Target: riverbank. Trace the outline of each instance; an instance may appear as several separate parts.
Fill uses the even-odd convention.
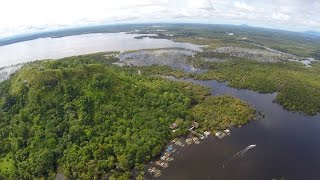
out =
[[[228,136],[232,135],[229,129],[217,132],[213,134],[212,135],[210,131],[206,131],[202,134],[200,134],[192,130],[190,130],[190,134],[177,138],[174,139],[168,143],[163,153],[157,158],[156,158],[149,163],[147,165],[145,169],[146,173],[147,173],[146,178],[158,178],[162,175],[161,174],[165,169],[170,168],[170,164],[177,158],[182,154],[189,148],[193,148],[190,146],[198,145],[208,140],[209,139],[221,139],[227,136]],[[191,129],[195,129],[192,126]]]
[[[65,58],[58,60],[50,60],[27,63],[7,80],[0,83],[0,113],[3,119],[0,123],[3,138],[1,142],[1,158],[13,153],[13,157],[8,161],[13,163],[12,169],[0,168],[0,175],[13,179],[17,178],[28,179],[44,178],[53,179],[57,173],[62,174],[67,178],[82,179],[94,178],[127,179],[134,177],[136,170],[138,173],[137,178],[143,178],[145,164],[161,153],[166,144],[176,137],[180,137],[191,132],[201,138],[205,131],[214,131],[237,125],[242,125],[253,119],[255,110],[244,102],[229,96],[211,96],[207,88],[187,82],[175,82],[159,77],[147,75],[125,68],[112,65],[117,59],[104,53],[97,53]],[[10,146],[15,142],[19,141],[25,146]],[[199,139],[193,135],[191,142],[199,143]],[[160,166],[167,167],[166,163],[158,162]],[[17,156],[18,153],[28,154],[28,156]],[[24,129],[26,133],[20,134],[20,129]],[[79,155],[86,158],[78,159]],[[169,161],[169,156],[163,159]],[[54,172],[58,166],[59,172]],[[61,146],[64,142],[67,146]]]
[[[306,116],[302,114],[288,111],[284,109],[279,105],[273,102],[277,94],[263,94],[248,90],[241,90],[230,87],[225,83],[220,83],[216,81],[202,81],[192,80],[193,83],[203,85],[211,88],[212,95],[223,95],[227,94],[238,98],[250,104],[261,111],[265,112],[265,116],[259,120],[250,122],[250,123],[240,128],[230,128],[232,134],[220,140],[216,138],[209,138],[197,145],[193,145],[186,148],[174,157],[174,161],[170,163],[170,167],[162,171],[162,175],[157,179],[162,180],[171,179],[175,180],[182,179],[186,180],[201,179],[279,179],[283,178],[286,179],[315,179],[320,176],[316,167],[318,167],[320,160],[317,155],[320,149],[320,143],[316,138],[320,133],[318,130],[320,127],[320,115],[312,116]],[[232,159],[237,153],[252,144],[257,144],[255,148],[249,151],[240,158]]]

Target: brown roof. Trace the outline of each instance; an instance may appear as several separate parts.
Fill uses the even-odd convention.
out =
[[[172,123],[170,126],[171,129],[175,129],[179,126],[175,123]]]
[[[194,121],[193,120],[192,125],[193,127],[198,128],[199,127],[199,123],[198,123]]]

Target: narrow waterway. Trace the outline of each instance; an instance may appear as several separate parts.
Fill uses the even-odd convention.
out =
[[[262,94],[247,90],[238,90],[227,86],[227,84],[214,81],[202,81],[188,80],[194,83],[204,85],[210,87],[214,95],[220,95],[227,94],[241,99],[252,105],[257,109],[265,112],[266,116],[265,118],[255,121],[241,128],[231,128],[231,135],[220,140],[213,137],[207,139],[198,145],[193,144],[187,147],[175,157],[175,161],[171,162],[169,168],[163,170],[160,179],[181,180],[189,180],[200,179],[198,180],[215,179],[219,180],[226,179],[244,180],[253,179],[265,180],[278,179],[303,179],[314,180],[319,179],[320,175],[320,116],[306,116],[302,114],[290,112],[284,109],[279,105],[272,102],[277,94]],[[252,144],[257,146],[247,150],[243,155],[238,158],[233,158],[237,153]]]

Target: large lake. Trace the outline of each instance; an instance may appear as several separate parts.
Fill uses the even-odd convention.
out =
[[[247,90],[239,90],[229,87],[224,83],[219,83],[215,81],[198,81],[190,80],[192,82],[210,87],[214,95],[228,94],[241,99],[252,105],[257,109],[265,112],[265,118],[255,121],[243,127],[231,129],[231,135],[220,140],[216,138],[210,138],[198,145],[191,145],[184,149],[175,157],[175,161],[171,162],[168,168],[163,171],[160,179],[181,180],[192,180],[196,179],[207,180],[264,180],[279,179],[315,180],[320,179],[320,115],[314,116],[307,116],[285,110],[279,105],[272,102],[277,94],[262,94]],[[232,159],[236,153],[252,144],[256,144],[256,147],[249,150],[243,155],[243,157]]]
[[[188,43],[172,42],[174,41],[163,39],[145,38],[139,39],[133,38],[144,34],[129,34],[123,32],[119,33],[102,33],[86,34],[56,38],[43,38],[2,46],[0,46],[0,67],[2,67],[35,60],[48,59],[56,59],[69,56],[91,53],[109,51],[120,51],[144,49],[159,48],[166,48],[173,47],[184,48],[194,50],[200,50],[200,46],[195,45]]]

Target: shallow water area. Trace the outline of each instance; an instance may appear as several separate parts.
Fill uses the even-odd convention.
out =
[[[123,51],[144,49],[161,48],[183,48],[193,50],[201,50],[201,46],[195,45],[188,43],[175,42],[167,39],[156,39],[147,37],[140,39],[133,38],[144,34],[130,34],[123,32],[118,33],[101,33],[85,34],[55,38],[47,37],[49,38],[43,38],[11,44],[3,46],[0,46],[0,67],[2,67],[30,61],[46,59],[56,59],[71,56],[91,53],[111,51]]]

